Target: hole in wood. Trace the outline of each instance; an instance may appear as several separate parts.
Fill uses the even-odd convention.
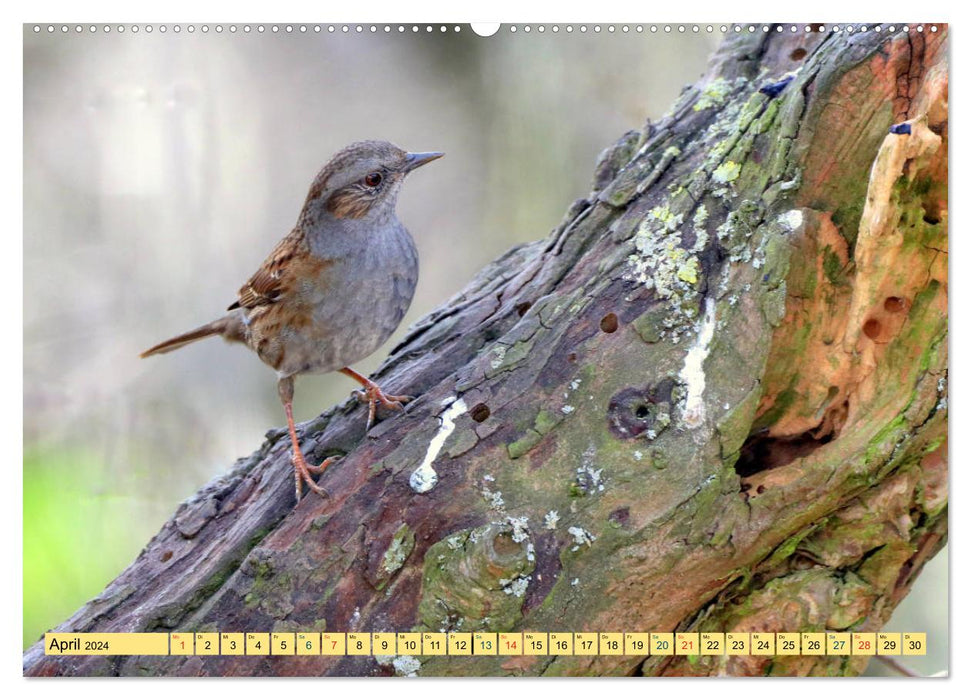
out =
[[[577,359],[577,357],[576,353],[572,352],[568,354],[567,358],[570,363],[575,363]]]
[[[923,221],[931,226],[939,224],[941,221],[942,216],[940,203],[929,199],[927,199],[922,203],[923,213]]]
[[[600,327],[603,332],[608,333],[613,333],[618,329],[619,325],[618,316],[612,312],[603,317],[600,322]]]
[[[493,540],[493,549],[499,556],[506,557],[519,553],[522,548],[513,538],[511,534],[503,532],[495,536]]]
[[[520,302],[522,303],[516,304],[515,308],[517,312],[520,317],[524,316],[531,307],[531,302]]]
[[[745,477],[785,465],[807,456],[820,447],[832,441],[833,437],[831,433],[816,438],[810,431],[794,437],[770,437],[764,429],[758,433],[749,437],[741,449],[735,468],[738,475]]]
[[[869,319],[864,323],[863,330],[864,334],[871,339],[875,339],[879,337],[882,327],[881,323],[875,319]]]
[[[803,59],[807,55],[807,51],[803,48],[799,47],[792,51],[790,55],[790,59],[794,61],[798,61]]]
[[[607,413],[608,427],[613,435],[622,439],[634,438],[652,429],[655,436],[667,427],[670,420],[671,396],[675,383],[674,379],[667,377],[654,385],[645,387],[628,387],[615,394],[609,402]]]
[[[884,304],[885,310],[895,313],[904,311],[906,307],[906,303],[904,299],[894,296],[886,297]]]
[[[160,557],[160,561],[162,562],[166,562],[172,558],[173,554],[174,553],[170,550],[163,552]]]
[[[480,423],[488,419],[491,414],[489,407],[483,403],[479,403],[471,409],[470,414],[474,421]]]

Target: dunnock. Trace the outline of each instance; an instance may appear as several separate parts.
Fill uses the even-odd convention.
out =
[[[141,357],[169,352],[208,336],[222,336],[225,340],[244,343],[277,372],[279,394],[286,414],[291,444],[297,502],[301,499],[303,483],[323,497],[328,494],[312,480],[334,460],[332,456],[316,466],[308,463],[299,447],[292,411],[294,375],[340,371],[365,387],[358,396],[369,404],[367,429],[373,424],[377,405],[399,410],[410,397],[387,395],[376,384],[348,367],[373,353],[396,329],[413,299],[418,273],[418,257],[412,238],[395,214],[395,205],[402,182],[410,171],[444,155],[440,153],[408,153],[385,141],[356,142],[338,152],[316,176],[295,226],[242,288],[226,316],[149,348]]]

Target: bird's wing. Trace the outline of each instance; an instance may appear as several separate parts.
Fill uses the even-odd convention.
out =
[[[242,308],[249,309],[274,303],[286,291],[298,270],[294,268],[301,267],[299,260],[310,255],[304,236],[295,229],[277,245],[257,271],[239,290],[236,301],[227,310]]]

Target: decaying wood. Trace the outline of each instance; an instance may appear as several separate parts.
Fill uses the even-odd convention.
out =
[[[747,631],[878,630],[947,537],[947,30],[936,32],[776,33],[731,37],[714,57],[707,75],[660,122],[626,134],[600,157],[591,195],[576,202],[548,238],[507,252],[413,329],[378,373],[386,390],[419,396],[404,414],[388,417],[364,437],[362,407],[348,403],[301,427],[305,451],[346,456],[320,479],[332,498],[307,497],[294,509],[287,436],[274,430],[260,449],[184,503],[128,569],[58,630],[85,631],[517,631]],[[861,657],[157,657],[44,657],[40,643],[24,654],[25,674],[271,675],[856,674],[867,664]],[[888,133],[901,122],[911,133]]]

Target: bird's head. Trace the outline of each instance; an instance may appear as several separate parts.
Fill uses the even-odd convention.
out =
[[[415,169],[444,155],[438,152],[409,153],[385,141],[363,141],[351,144],[335,154],[318,174],[311,187],[304,208],[304,215],[320,216],[325,215],[338,219],[363,220],[379,220],[393,214],[400,186],[407,175]]]

